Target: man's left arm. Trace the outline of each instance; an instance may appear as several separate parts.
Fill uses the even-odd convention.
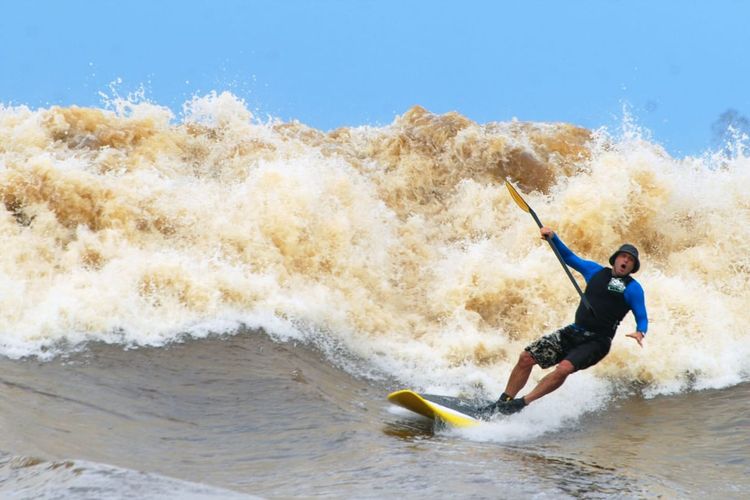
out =
[[[632,281],[625,291],[624,297],[632,311],[636,321],[636,331],[626,335],[635,339],[642,348],[642,342],[648,329],[648,318],[645,305],[645,296],[642,286],[636,281]]]

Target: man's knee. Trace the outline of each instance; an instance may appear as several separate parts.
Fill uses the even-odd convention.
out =
[[[526,368],[530,367],[536,364],[536,360],[534,358],[529,352],[525,350],[520,354],[518,362],[519,366]]]
[[[564,359],[557,365],[555,369],[559,374],[567,377],[569,375],[576,371],[575,367],[568,359]]]

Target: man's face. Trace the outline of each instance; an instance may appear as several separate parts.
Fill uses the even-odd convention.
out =
[[[633,256],[628,253],[624,252],[620,252],[615,259],[613,271],[614,271],[615,276],[622,277],[627,275],[631,273],[633,269],[635,264],[635,260]]]

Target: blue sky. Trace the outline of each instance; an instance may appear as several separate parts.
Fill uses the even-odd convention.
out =
[[[606,126],[615,132],[621,122],[624,104],[628,105],[637,122],[674,155],[699,154],[712,144],[712,124],[729,108],[750,116],[750,4],[737,0],[658,0],[478,1],[310,0],[242,1],[238,0],[24,1],[0,0],[0,103],[36,107],[55,105],[102,106],[100,92],[111,94],[110,83],[121,79],[117,92],[122,96],[143,86],[148,99],[176,110],[194,95],[227,89],[245,100],[249,108],[260,115],[297,120],[325,131],[339,126],[384,125],[416,104],[438,113],[456,111],[480,123],[511,120],[568,122],[591,128]]]

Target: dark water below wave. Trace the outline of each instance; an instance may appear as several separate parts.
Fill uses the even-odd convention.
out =
[[[1,492],[23,498],[127,498],[137,491],[149,493],[151,498],[167,498],[171,493],[187,498],[225,498],[233,492],[270,498],[306,497],[379,498],[388,496],[486,498],[533,496],[538,498],[673,497],[694,498],[704,496],[738,498],[750,496],[750,387],[747,383],[722,390],[696,392],[669,397],[620,399],[604,410],[587,415],[563,429],[528,441],[502,443],[492,436],[470,436],[448,431],[434,432],[428,421],[393,410],[384,397],[396,384],[357,379],[332,366],[320,354],[301,345],[276,343],[261,332],[242,332],[234,336],[191,341],[166,347],[129,350],[102,344],[90,345],[87,350],[48,362],[0,360],[0,450],[5,458],[0,463]]]

